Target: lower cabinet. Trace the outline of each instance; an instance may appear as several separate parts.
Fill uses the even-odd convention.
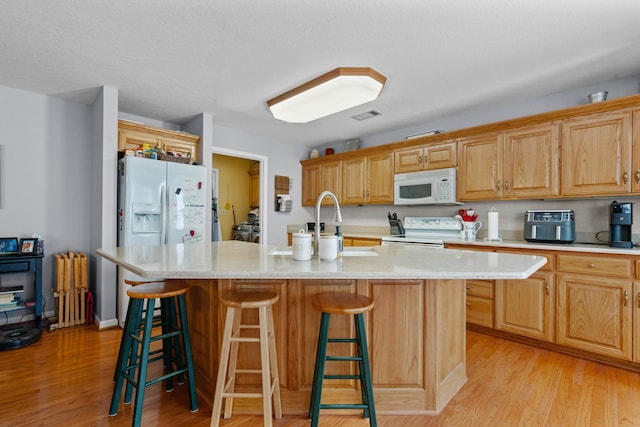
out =
[[[491,280],[466,280],[466,317],[467,323],[493,328],[494,326],[494,291],[495,281]]]
[[[539,250],[473,245],[447,244],[446,248],[457,249],[491,251],[543,256],[547,258],[547,264],[527,279],[486,281],[467,280],[466,311],[468,325],[476,325],[548,343],[564,351],[576,350],[574,354],[590,355],[595,358],[613,363],[620,361],[621,366],[630,366],[627,362],[640,363],[640,257],[630,255],[584,252]]]
[[[632,352],[632,303],[631,298],[632,284],[631,280],[625,280],[574,274],[559,274],[558,281],[558,314],[557,343],[563,345],[625,360],[631,360]]]
[[[546,341],[553,342],[554,338],[555,290],[554,273],[541,271],[526,279],[518,280],[496,280],[495,297],[496,302],[495,309],[495,325],[496,329]]]

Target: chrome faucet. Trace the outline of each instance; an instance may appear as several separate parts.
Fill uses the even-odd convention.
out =
[[[342,223],[342,218],[339,203],[337,197],[332,192],[328,191],[323,191],[318,197],[315,207],[315,223],[314,250],[314,254],[319,254],[320,223],[320,211],[321,203],[324,197],[328,196],[332,198],[334,202],[335,216],[334,221],[338,223]]]

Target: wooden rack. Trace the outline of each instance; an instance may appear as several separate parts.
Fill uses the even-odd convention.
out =
[[[56,254],[57,279],[56,288],[53,293],[57,300],[57,324],[51,326],[63,328],[86,323],[86,297],[88,289],[88,275],[87,258],[85,254],[69,251],[68,254]]]

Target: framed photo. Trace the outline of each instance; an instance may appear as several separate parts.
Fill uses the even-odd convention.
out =
[[[0,255],[6,255],[17,254],[19,249],[18,240],[16,237],[5,237],[0,239]]]
[[[20,254],[34,254],[36,251],[37,242],[38,238],[24,238],[26,239],[21,239],[20,244]]]

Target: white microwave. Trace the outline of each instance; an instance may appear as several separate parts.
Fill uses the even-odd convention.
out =
[[[445,205],[456,205],[461,204],[456,201],[456,168],[447,168],[443,169],[396,174],[394,175],[394,205],[428,205],[432,204]]]

